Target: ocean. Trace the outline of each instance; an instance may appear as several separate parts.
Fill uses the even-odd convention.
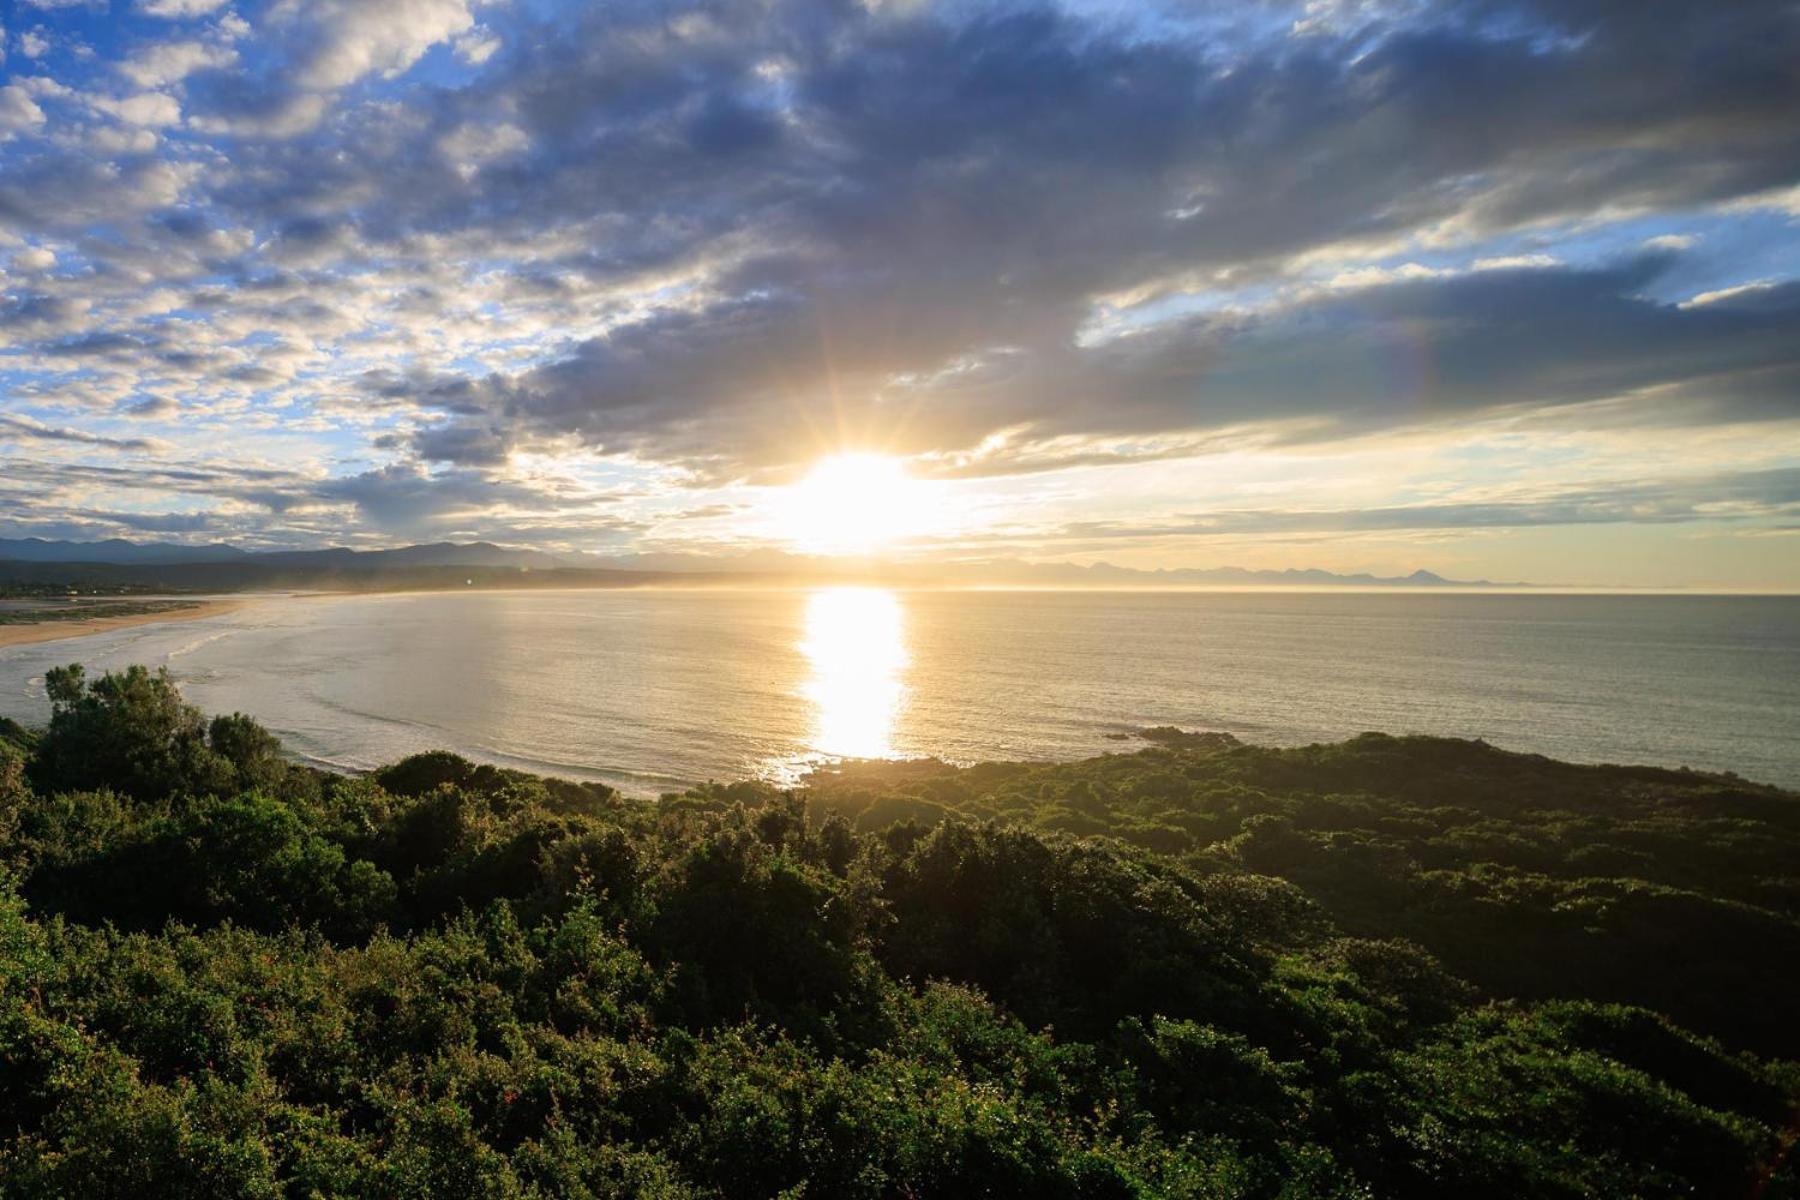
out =
[[[169,667],[189,699],[210,712],[247,711],[278,733],[291,751],[321,765],[363,770],[430,747],[543,773],[604,780],[637,795],[754,776],[790,783],[815,764],[843,756],[938,756],[949,760],[1064,759],[1133,748],[1119,736],[1155,724],[1228,731],[1250,741],[1282,746],[1342,738],[1367,730],[1461,736],[1580,762],[1642,763],[1736,772],[1750,779],[1800,787],[1800,597],[1424,593],[928,591],[830,588],[809,590],[582,590],[271,598],[205,621],[145,625],[77,639],[0,649],[0,714],[39,723],[48,715],[41,682],[47,666],[81,660],[92,672],[136,662]]]

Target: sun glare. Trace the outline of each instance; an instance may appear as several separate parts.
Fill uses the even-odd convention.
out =
[[[800,549],[814,554],[839,555],[867,554],[924,529],[929,519],[930,490],[909,476],[900,460],[883,454],[856,453],[836,456],[821,461],[804,479],[786,490],[777,515],[782,535]]]
[[[813,751],[835,757],[891,757],[894,753],[894,724],[906,693],[902,677],[907,661],[903,612],[897,597],[887,589],[846,587],[816,591],[806,601],[804,637],[799,646],[812,671],[802,690],[814,707]]]

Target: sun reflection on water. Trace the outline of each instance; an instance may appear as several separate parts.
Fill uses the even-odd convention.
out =
[[[812,592],[807,602],[803,637],[799,646],[811,669],[802,691],[813,707],[812,751],[832,757],[894,757],[894,726],[906,691],[902,676],[907,663],[903,606],[894,592],[881,588],[843,587]]]

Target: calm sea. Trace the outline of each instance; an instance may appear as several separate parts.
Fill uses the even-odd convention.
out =
[[[362,769],[434,746],[525,769],[602,779],[638,793],[755,775],[786,781],[830,756],[938,755],[952,760],[1068,758],[1122,748],[1112,735],[1155,724],[1229,731],[1256,742],[1293,745],[1374,730],[1455,735],[1578,761],[1646,763],[1733,771],[1752,779],[1800,786],[1800,598],[1363,593],[923,592],[827,588],[814,591],[618,591],[510,592],[271,599],[208,621],[152,625],[74,640],[0,650],[0,714],[41,722],[45,667],[79,659],[95,670],[136,662],[170,667],[191,700],[210,711],[246,710],[277,731],[292,750],[321,763]]]

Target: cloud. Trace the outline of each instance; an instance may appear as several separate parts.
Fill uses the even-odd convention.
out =
[[[0,140],[5,140],[19,133],[30,133],[42,128],[46,119],[43,111],[30,95],[26,89],[17,84],[10,84],[0,88]]]
[[[79,300],[37,292],[19,290],[8,295],[0,304],[0,328],[9,340],[53,335],[69,332],[85,320],[90,307]]]
[[[38,273],[50,270],[55,267],[57,261],[54,252],[45,247],[28,247],[12,253],[9,264],[14,271]]]
[[[505,122],[488,124],[466,123],[444,135],[438,147],[458,173],[466,179],[487,164],[511,158],[526,150],[530,144],[528,135],[516,126]]]
[[[115,526],[141,533],[191,533],[205,531],[213,525],[213,516],[207,513],[153,513],[122,511],[91,510],[78,513],[79,518],[109,526]]]
[[[89,97],[89,103],[94,109],[111,115],[128,124],[152,128],[176,125],[181,121],[180,103],[172,96],[165,93],[152,91],[121,98],[98,96]]]
[[[1701,292],[1680,303],[1680,307],[1686,308],[1699,307],[1720,303],[1740,303],[1751,302],[1774,293],[1778,303],[1781,290],[1775,281],[1764,279]]]
[[[454,537],[585,544],[625,537],[645,527],[615,511],[616,495],[571,483],[560,477],[498,482],[472,470],[430,471],[402,462],[334,478],[260,467],[226,467],[161,459],[128,467],[13,458],[0,460],[0,496],[10,508],[8,528],[36,525],[41,535],[83,538],[118,535],[121,529],[179,532],[204,528],[214,535],[252,543],[298,545]],[[113,501],[102,508],[94,496],[109,496]]]
[[[485,26],[477,25],[454,40],[454,48],[459,58],[472,65],[481,65],[500,49],[503,43],[501,38]]]
[[[168,19],[185,19],[206,16],[225,6],[231,0],[137,0],[136,10],[146,15]]]
[[[1225,511],[1192,517],[1186,525],[1163,533],[1221,534],[1499,528],[1599,524],[1677,524],[1789,516],[1800,513],[1800,469],[1782,469],[1701,476],[1667,481],[1611,480],[1581,488],[1550,489],[1528,498],[1318,511],[1297,510]]]
[[[294,0],[281,0],[270,13],[272,20],[297,25],[303,45],[297,69],[298,82],[309,88],[335,88],[350,84],[374,72],[391,77],[408,69],[431,47],[468,31],[474,23],[466,0],[315,0],[303,5]]]
[[[512,442],[506,431],[496,426],[483,426],[463,423],[428,426],[412,435],[409,444],[418,457],[429,462],[455,463],[468,466],[490,466],[504,463],[510,455]]]
[[[146,438],[115,438],[77,429],[48,426],[29,417],[0,414],[0,432],[10,437],[85,445],[111,449],[148,452],[166,449],[166,444],[156,439]]]
[[[179,411],[179,403],[167,396],[150,396],[127,405],[123,411],[126,416],[148,419],[162,419],[173,415]]]
[[[1384,286],[1458,273],[1420,266],[1347,268],[1336,281],[1358,300],[1303,306],[1240,337],[1229,320],[1178,322],[1092,352],[1070,344],[1098,297],[1133,289],[1148,299],[1218,270],[1277,279],[1289,260],[1350,239],[1481,237],[1611,205],[1696,204],[1767,184],[1800,168],[1784,106],[1798,98],[1780,71],[1747,88],[1733,72],[1645,87],[1642,61],[1715,61],[1693,50],[1729,40],[1756,63],[1798,45],[1791,16],[1757,5],[1738,26],[1685,18],[1662,30],[1621,8],[1592,6],[1560,16],[1591,35],[1562,43],[1494,34],[1475,19],[1391,30],[1357,57],[1327,37],[1253,56],[1221,74],[1180,42],[1109,40],[1067,17],[1034,10],[969,22],[845,17],[827,40],[745,9],[732,22],[615,27],[531,46],[488,91],[514,108],[534,150],[529,165],[482,178],[484,212],[555,228],[569,220],[622,231],[570,264],[595,289],[712,260],[698,293],[615,326],[549,365],[481,380],[492,401],[472,424],[516,440],[572,435],[611,451],[748,465],[815,453],[822,430],[896,439],[907,449],[953,449],[1020,423],[1054,434],[1204,428],[1261,415],[1388,421],[1515,403],[1567,404],[1723,374],[1733,397],[1756,391],[1750,372],[1787,366],[1755,320],[1689,324],[1619,291],[1636,283],[1572,269],[1557,276],[1550,254],[1483,256],[1476,267],[1506,278],[1406,290]],[[450,233],[462,226],[461,190],[418,186],[382,219]],[[1550,378],[1582,351],[1550,321],[1517,320],[1510,305],[1544,303],[1600,339],[1608,358],[1575,378]],[[1428,390],[1398,396],[1373,359],[1418,352],[1443,370]],[[1639,349],[1604,326],[1616,317],[1644,337],[1671,331],[1680,350]],[[1318,389],[1308,375],[1316,368],[1351,373]],[[465,439],[491,461],[492,434]],[[1722,344],[1734,338],[1749,356],[1734,363]],[[1200,195],[1197,216],[1169,218]]]
[[[1645,420],[1793,418],[1800,389],[1800,285],[1717,300],[1702,309],[1654,302],[1639,294],[1668,260],[1651,256],[1601,270],[1535,266],[1446,277],[1396,277],[1249,316],[1208,316],[1173,321],[1087,348],[1064,341],[977,353],[926,375],[898,375],[924,355],[962,353],[966,348],[924,325],[905,335],[863,327],[855,310],[797,296],[726,303],[624,325],[551,365],[471,383],[394,384],[417,405],[453,414],[451,424],[432,427],[421,452],[446,461],[493,462],[500,442],[574,436],[597,448],[699,463],[722,460],[740,470],[804,460],[840,433],[914,453],[966,450],[1004,430],[1025,454],[1046,439],[1078,435],[1206,433],[1258,422],[1281,424],[1287,440],[1320,440],[1381,428],[1406,428],[1514,408],[1553,408],[1643,395]]]
[[[634,525],[609,512],[611,497],[557,480],[501,480],[475,470],[459,469],[431,472],[415,464],[397,463],[345,477],[317,482],[311,493],[323,502],[352,504],[360,517],[378,529],[407,537],[490,536],[504,532],[515,537],[520,528],[534,528],[536,533],[554,538],[588,533],[615,533]]]
[[[1755,528],[1776,528],[1800,514],[1800,467],[1693,475],[1669,479],[1602,479],[1575,486],[1493,489],[1486,497],[1425,503],[1329,508],[1223,508],[1156,521],[1077,521],[1032,531],[1031,537],[1048,544],[1097,550],[1124,542],[1388,534],[1455,533],[1579,526],[1729,524],[1763,523]],[[996,535],[1000,541],[1017,535]]]
[[[199,70],[226,66],[236,61],[237,53],[231,46],[214,42],[188,40],[151,44],[119,65],[120,73],[140,88],[159,88],[178,82]]]
[[[190,86],[190,106],[200,105],[188,123],[200,133],[228,138],[285,140],[316,130],[328,112],[328,98],[315,93],[266,89],[247,79],[222,73],[201,80],[198,87]]]

